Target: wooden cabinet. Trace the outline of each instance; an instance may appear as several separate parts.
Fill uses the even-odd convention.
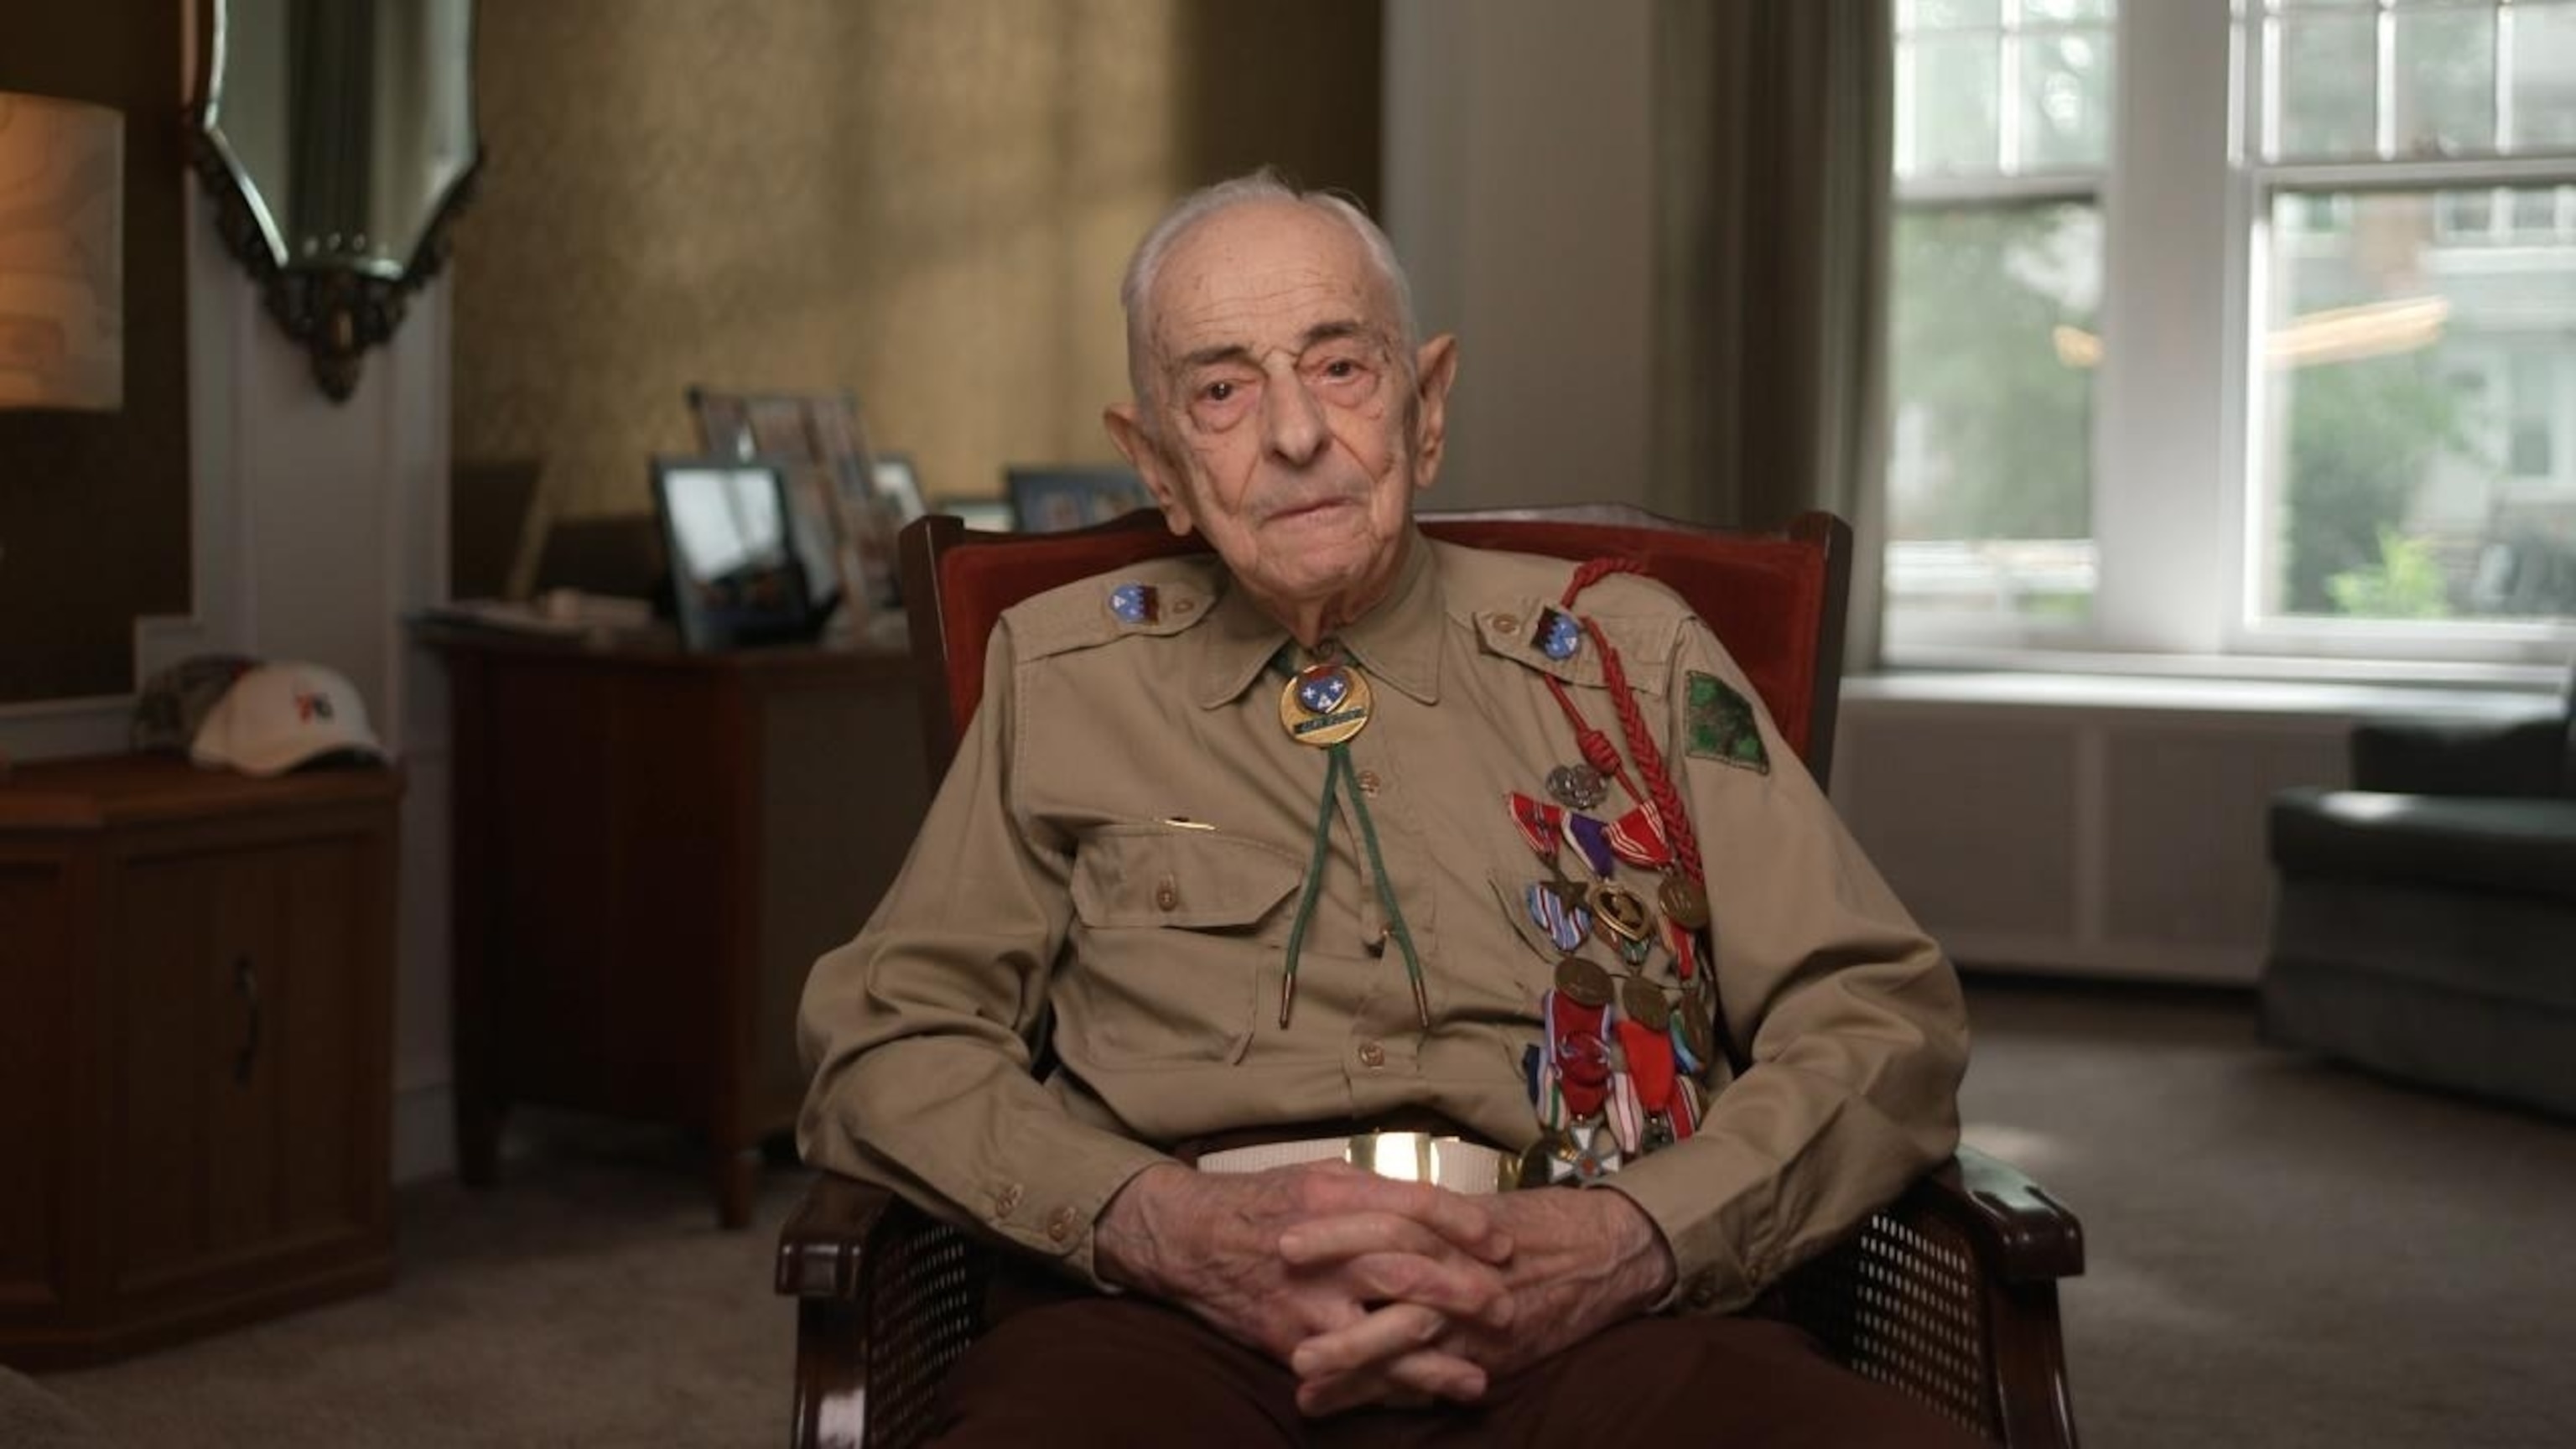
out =
[[[316,772],[266,781],[196,769],[180,759],[132,756],[25,765],[0,786],[0,1360],[33,1367],[88,1361],[388,1283],[392,1269],[389,1179],[391,984],[399,774],[383,770]]]
[[[813,960],[854,935],[900,866],[927,805],[916,702],[904,653],[787,647],[699,655],[643,644],[604,647],[432,625],[422,635],[449,663],[453,716],[456,1102],[460,1168],[469,1184],[495,1180],[502,1118],[514,1104],[539,1104],[686,1126],[705,1140],[720,1222],[747,1224],[763,1140],[790,1129],[806,1083],[793,1040],[794,1013]]]

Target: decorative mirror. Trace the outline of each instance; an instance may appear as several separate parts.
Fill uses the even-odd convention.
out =
[[[269,312],[311,352],[315,378],[335,402],[355,391],[365,349],[387,342],[404,314],[407,296],[438,271],[447,256],[447,229],[466,200],[481,159],[472,84],[473,0],[205,0],[202,77],[190,131],[192,161],[218,208],[217,221],[227,245],[261,286]]]

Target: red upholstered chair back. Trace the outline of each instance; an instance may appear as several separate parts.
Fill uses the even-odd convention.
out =
[[[1849,581],[1850,530],[1842,520],[1822,511],[1802,514],[1780,533],[1741,532],[1684,523],[1621,504],[1585,504],[1484,512],[1426,512],[1419,517],[1424,533],[1449,542],[1583,560],[1601,557],[1636,558],[1648,574],[1683,596],[1744,668],[1788,742],[1821,784],[1830,767]],[[1156,513],[1142,511],[1085,530],[1025,535],[968,532],[955,517],[929,516],[907,527],[901,538],[901,565],[929,761],[935,778],[943,776],[980,696],[988,637],[1003,609],[1049,588],[1150,558],[1205,550],[1200,538],[1174,538]]]

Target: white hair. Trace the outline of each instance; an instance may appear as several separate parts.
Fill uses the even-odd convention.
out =
[[[1250,203],[1283,202],[1317,208],[1339,219],[1350,229],[1394,295],[1397,311],[1399,364],[1409,376],[1418,340],[1411,285],[1386,234],[1355,201],[1340,192],[1297,189],[1273,167],[1264,168],[1208,186],[1183,197],[1149,230],[1132,255],[1122,279],[1119,298],[1126,320],[1130,385],[1151,429],[1152,400],[1146,363],[1150,350],[1154,289],[1169,251],[1192,229],[1220,213]]]

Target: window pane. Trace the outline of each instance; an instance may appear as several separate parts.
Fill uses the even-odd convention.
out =
[[[2576,147],[2576,5],[2540,5],[2525,3],[2515,5],[2511,66],[2515,149],[2520,150]]]
[[[2339,15],[2284,20],[2278,24],[2280,93],[2274,100],[2279,113],[2279,156],[2346,158],[2376,156],[2376,21],[2372,17]]]
[[[2113,18],[2114,6],[2111,0],[2025,0],[2020,10],[2025,23],[2057,23],[2087,21],[2108,21]]]
[[[2395,22],[2394,59],[2396,121],[2395,146],[2399,155],[2428,156],[2491,152],[2495,148],[2494,101],[2494,19],[2491,12],[2456,10],[2399,15]]]
[[[2257,450],[2268,496],[2260,535],[2268,613],[2406,619],[2576,616],[2576,352],[2576,227],[2540,239],[2438,228],[2437,217],[2496,211],[2492,193],[2348,193],[2353,225],[2337,234],[2299,228],[2301,197],[2275,198],[2267,409]],[[2508,191],[2503,210],[2521,211],[2525,195]]]
[[[1999,170],[1997,108],[1999,85],[1998,39],[1993,33],[1963,38],[1928,39],[1913,44],[1912,89],[1906,101],[1912,141],[1912,175],[1992,175]]]
[[[2021,124],[2022,165],[2033,170],[2097,169],[2106,164],[2111,123],[2112,47],[2108,34],[2077,33],[2021,39]]]
[[[2000,0],[1912,0],[1911,26],[1921,29],[1996,27],[2000,22]],[[1900,11],[1900,24],[1906,21]]]
[[[1892,632],[1933,615],[2080,621],[2089,615],[2093,581],[2089,455],[2101,255],[2099,210],[2087,203],[1908,209],[1896,221],[1891,360],[1895,414],[1889,478],[1890,538],[1886,576]]]

